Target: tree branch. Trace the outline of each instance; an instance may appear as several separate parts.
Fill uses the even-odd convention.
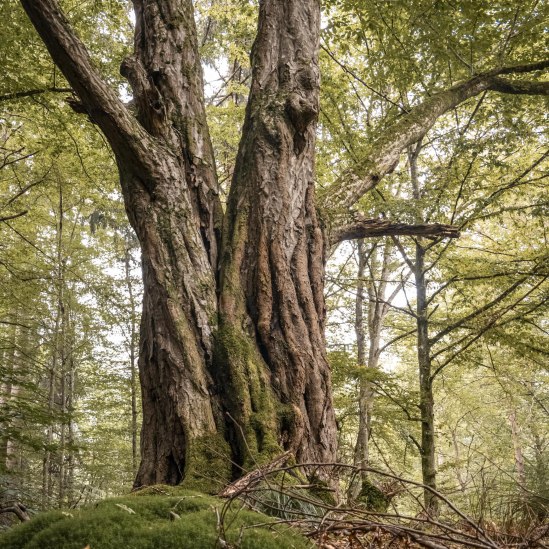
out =
[[[368,154],[354,167],[342,175],[334,187],[325,190],[321,198],[326,209],[346,210],[355,203],[368,191],[375,187],[384,176],[392,172],[398,164],[401,154],[406,148],[420,140],[434,125],[439,117],[470,98],[488,90],[511,94],[549,95],[549,82],[536,82],[504,79],[499,76],[506,74],[520,74],[544,70],[549,67],[549,59],[533,63],[498,68],[475,76],[428,98],[401,117],[391,126],[387,128],[371,146]]]
[[[11,93],[0,96],[0,102],[8,101],[16,99],[30,97],[47,93],[70,93],[73,91],[72,88],[62,87],[63,88],[55,87],[50,87],[48,88],[44,88],[34,89],[16,92]]]
[[[454,226],[437,223],[431,224],[418,224],[414,225],[402,223],[393,223],[387,220],[381,219],[361,219],[349,224],[332,229],[330,236],[330,244],[334,245],[347,240],[371,237],[388,236],[415,236],[451,238],[458,238],[460,235],[459,229]]]
[[[0,217],[0,222],[4,222],[18,218],[23,216],[27,214],[29,210],[25,210],[16,214],[8,215],[9,216]]]
[[[480,307],[468,315],[465,316],[443,329],[432,337],[429,344],[433,345],[449,333],[467,323],[483,313],[487,311],[502,301],[526,281],[530,277],[526,276],[519,279],[503,291],[491,301]]]
[[[22,5],[34,26],[44,42],[50,54],[80,99],[89,116],[102,130],[119,160],[132,167],[137,177],[147,185],[153,182],[159,166],[169,161],[169,154],[144,129],[128,110],[116,93],[104,80],[94,65],[83,43],[77,38],[55,0],[21,0]]]

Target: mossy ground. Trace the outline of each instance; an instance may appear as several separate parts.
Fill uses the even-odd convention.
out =
[[[224,504],[224,500],[183,489],[165,486],[146,488],[129,496],[105,500],[94,506],[68,512],[55,511],[43,513],[0,536],[0,548],[9,549],[115,549],[214,549],[221,546],[218,524],[218,516]],[[247,549],[263,548],[268,549],[304,548],[311,547],[310,543],[293,530],[280,525],[253,526],[273,522],[263,514],[238,509],[235,503],[224,520],[226,542],[232,547]]]

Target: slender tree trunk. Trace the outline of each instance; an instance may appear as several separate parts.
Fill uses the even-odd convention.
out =
[[[512,439],[514,451],[514,456],[516,476],[522,492],[523,492],[526,486],[526,481],[525,464],[521,441],[520,438],[520,428],[517,421],[516,410],[512,409],[509,414],[508,417],[511,428]]]
[[[14,324],[8,328],[9,333],[8,338],[9,342],[9,346],[6,350],[2,349],[1,355],[2,363],[5,367],[6,374],[0,390],[0,405],[9,407],[14,399],[17,354],[17,350],[19,335],[19,331],[16,322],[20,311],[16,311],[14,316],[15,320]],[[0,451],[1,469],[9,472],[12,468],[12,461],[10,457],[11,438],[8,432],[13,428],[10,419],[0,425],[2,428],[2,434],[0,437]]]
[[[415,271],[417,330],[417,351],[419,371],[421,431],[421,458],[423,483],[428,487],[436,489],[435,430],[434,425],[434,397],[431,377],[432,373],[428,326],[428,314],[425,273],[425,249],[417,242],[416,249]],[[424,502],[428,511],[433,514],[438,514],[438,500],[429,490],[424,489]]]
[[[360,367],[366,367],[366,337],[364,321],[364,311],[365,281],[367,262],[368,259],[364,240],[360,238],[357,242],[358,265],[356,295],[355,306],[355,332],[357,343],[357,362]],[[365,379],[361,377],[359,383],[359,422],[356,445],[354,455],[354,464],[359,467],[367,467],[369,460],[369,431],[371,403],[369,402],[371,397],[371,384]],[[361,476],[362,483],[367,482],[367,473],[363,472]],[[356,496],[360,490],[360,486],[357,486],[358,490]]]
[[[421,430],[421,455],[422,477],[423,484],[427,487],[436,490],[436,470],[434,408],[434,402],[429,328],[426,272],[425,261],[425,249],[418,238],[415,245],[415,261],[413,265],[416,293],[417,350],[419,374],[419,383]],[[421,150],[421,140],[414,149],[409,151],[408,158],[414,199],[418,201],[421,197],[417,167],[417,159]],[[424,488],[424,503],[427,511],[435,517],[438,513],[438,500],[429,489]]]
[[[131,248],[128,242],[125,247],[125,254],[124,258],[125,264],[125,280],[129,298],[130,310],[130,337],[129,341],[130,363],[130,387],[131,409],[131,428],[132,450],[132,470],[137,473],[138,459],[138,420],[137,397],[138,393],[137,378],[137,362],[136,358],[137,340],[137,331],[136,320],[138,315],[137,310],[131,273]]]
[[[54,482],[52,474],[54,459],[53,451],[56,408],[56,397],[60,388],[62,398],[64,398],[63,381],[59,389],[58,384],[59,375],[63,379],[62,363],[64,359],[62,355],[64,332],[64,272],[63,237],[64,224],[63,199],[61,184],[59,184],[58,205],[58,221],[56,229],[56,254],[55,277],[55,318],[53,332],[53,338],[51,350],[51,361],[48,376],[48,396],[47,407],[49,423],[46,434],[46,446],[43,460],[42,475],[42,508],[52,505],[54,492]],[[61,425],[61,443],[64,444],[64,425]],[[62,477],[60,477],[59,494],[59,501],[62,495]],[[62,463],[58,462],[58,466],[62,467]]]
[[[66,295],[65,281],[64,276],[60,279],[63,286],[61,308],[61,321],[58,354],[59,354],[59,378],[60,382],[59,393],[59,402],[61,415],[58,460],[59,481],[58,502],[58,506],[62,508],[65,502],[66,474],[65,463],[66,465],[67,425],[67,400],[68,396],[67,385],[67,351],[71,352],[67,347],[67,321],[69,310]],[[64,273],[64,257],[60,257],[61,262],[60,267]],[[62,206],[62,199],[59,204]]]
[[[465,493],[467,486],[466,478],[467,472],[465,473],[465,477],[462,469],[461,462],[461,454],[459,446],[459,442],[457,432],[457,424],[456,427],[452,432],[452,442],[454,451],[455,461],[455,467],[456,477],[460,486],[461,492]]]
[[[75,428],[74,411],[75,389],[75,373],[74,350],[74,345],[71,345],[71,355],[69,359],[69,365],[67,385],[67,426],[68,431],[67,438],[68,449],[67,454],[67,471],[65,484],[66,488],[68,506],[72,507],[74,500],[74,487],[75,461]],[[71,327],[71,341],[74,342],[74,326]]]
[[[387,295],[388,282],[391,272],[391,247],[387,241],[382,244],[378,241],[373,243],[369,249],[365,247],[363,240],[358,240],[358,271],[357,292],[355,308],[355,330],[357,338],[357,357],[359,366],[365,367],[369,373],[378,369],[381,352],[381,336],[385,319],[389,311],[390,305],[401,288],[401,284],[397,284],[396,288],[391,294]],[[355,449],[354,461],[357,466],[364,467],[369,465],[370,455],[369,441],[371,436],[371,425],[375,393],[373,385],[368,374],[360,378],[359,409],[359,424]],[[364,328],[364,306],[365,288],[367,293],[368,304],[367,309],[367,336],[368,344],[366,347],[366,334]],[[369,484],[368,474],[365,470],[362,474],[362,486]],[[365,274],[368,266],[369,275]]]
[[[389,310],[390,304],[396,295],[396,290],[391,296],[387,296],[387,287],[390,270],[390,254],[391,248],[386,241],[383,245],[383,250],[380,257],[380,242],[374,242],[369,253],[365,247],[363,241],[359,241],[358,253],[359,255],[356,309],[357,358],[359,364],[367,368],[370,372],[378,369],[381,350],[381,334],[386,316]],[[359,427],[355,452],[355,464],[361,466],[369,465],[369,441],[371,433],[371,424],[374,396],[373,386],[367,375],[360,379],[359,414]],[[366,347],[366,336],[363,325],[364,287],[366,287],[368,302],[367,314],[368,342]],[[370,275],[366,277],[366,268],[369,264]]]

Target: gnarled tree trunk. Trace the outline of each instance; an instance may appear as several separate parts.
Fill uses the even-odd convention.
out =
[[[141,244],[144,290],[139,365],[143,396],[142,459],[135,485],[203,481],[215,473],[223,483],[253,461],[268,459],[283,449],[292,450],[299,461],[323,461],[335,458],[336,429],[324,342],[324,262],[328,240],[332,246],[343,239],[389,234],[440,234],[457,237],[457,229],[442,225],[410,227],[360,219],[342,219],[346,224],[326,236],[314,205],[314,160],[315,126],[319,108],[319,56],[320,0],[260,0],[258,32],[252,55],[252,84],[233,182],[225,215],[219,201],[213,153],[205,115],[202,78],[192,0],[133,0],[136,16],[134,55],[122,62],[122,71],[132,86],[137,113],[133,114],[106,83],[54,0],[20,0],[49,51],[81,102],[75,109],[86,113],[105,135],[116,157],[127,214]],[[505,93],[549,94],[549,84],[502,80],[499,75],[530,72],[548,67],[549,61],[502,68],[476,76],[426,100],[374,142],[366,159],[331,198],[339,214],[394,168],[403,150],[422,137],[442,114],[469,98],[488,89]]]
[[[319,81],[318,52],[320,9],[319,0],[264,0],[260,5],[258,34],[252,52],[252,83],[243,132],[227,209],[221,266],[219,369],[232,388],[230,399],[225,403],[232,416],[244,429],[232,428],[238,462],[245,464],[248,458],[282,447],[293,452],[299,461],[332,461],[335,457],[336,426],[331,396],[330,374],[325,352],[324,331],[325,309],[323,293],[325,240],[314,202],[314,155],[316,122],[319,109]]]
[[[272,457],[283,449],[291,449],[300,460],[332,460],[335,456],[335,420],[331,400],[330,376],[325,354],[323,285],[325,242],[314,204],[314,142],[319,100],[318,44],[320,9],[318,0],[279,2],[268,0],[261,3],[258,34],[253,53],[253,81],[237,166],[227,209],[221,254],[220,243],[222,212],[218,194],[213,153],[205,117],[202,76],[191,0],[134,0],[136,22],[134,55],[122,62],[122,72],[132,86],[137,113],[135,118],[100,77],[54,0],[22,1],[23,6],[82,103],[80,107],[101,128],[115,153],[128,217],[141,243],[144,289],[139,366],[142,390],[143,422],[141,441],[142,459],[135,485],[203,481],[215,471],[221,483],[240,471],[229,466],[231,459],[237,466]]]

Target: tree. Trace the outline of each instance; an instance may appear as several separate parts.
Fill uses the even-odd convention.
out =
[[[135,38],[133,55],[122,61],[122,72],[131,85],[136,116],[105,81],[54,0],[20,0],[51,55],[79,99],[71,104],[101,128],[116,157],[126,209],[141,246],[144,288],[139,365],[143,399],[142,458],[135,485],[200,481],[213,466],[224,480],[255,462],[269,459],[282,448],[291,450],[299,461],[333,461],[336,456],[336,428],[324,342],[324,265],[327,247],[345,239],[387,234],[456,235],[455,228],[436,224],[413,226],[347,216],[345,211],[396,167],[402,152],[426,134],[439,117],[467,99],[485,91],[548,95],[549,83],[508,80],[502,76],[545,70],[549,61],[503,66],[481,72],[419,103],[373,141],[360,163],[317,204],[314,190],[315,132],[319,106],[319,52],[320,4],[317,0],[260,1],[257,36],[252,51],[252,81],[235,169],[225,212],[221,203],[204,106],[202,74],[191,0],[135,0]],[[228,457],[236,466],[233,472],[226,464]]]

